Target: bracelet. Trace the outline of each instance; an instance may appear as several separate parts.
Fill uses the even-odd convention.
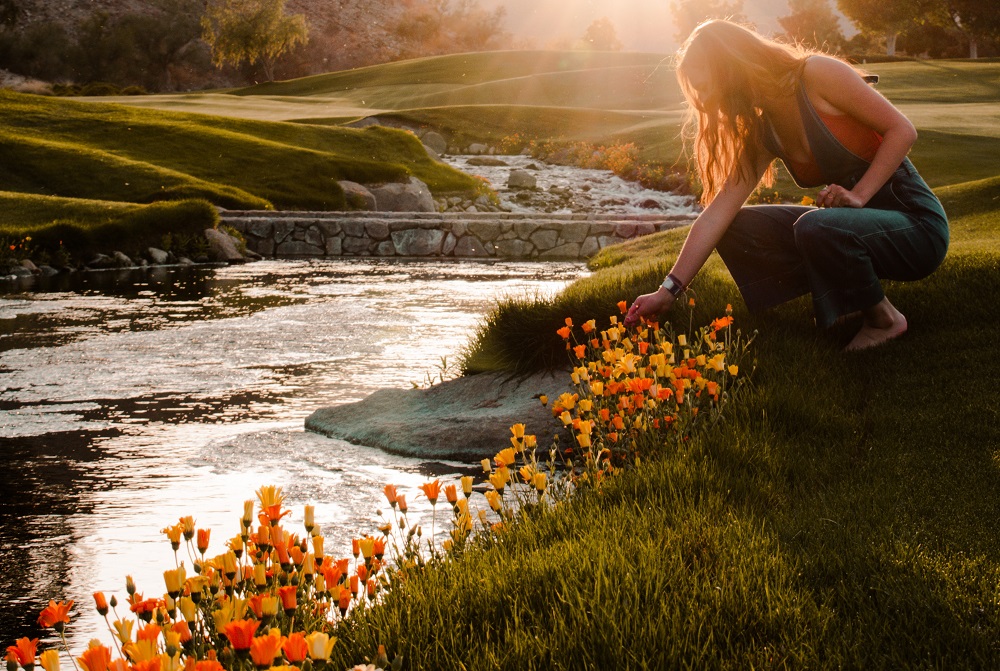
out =
[[[686,287],[680,281],[677,277],[671,273],[666,276],[661,285],[664,288],[672,295],[676,298],[678,296],[685,291]]]

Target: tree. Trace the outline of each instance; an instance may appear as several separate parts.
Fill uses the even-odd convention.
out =
[[[506,10],[503,6],[490,11],[483,10],[476,0],[407,0],[406,8],[394,29],[395,34],[404,42],[403,54],[410,57],[467,51],[479,51],[502,48],[510,43],[510,36],[502,30]]]
[[[978,45],[982,42],[1000,38],[1000,8],[982,0],[941,0],[939,8],[953,25],[964,34],[969,44],[969,58],[974,59],[978,58]]]
[[[785,31],[785,36],[788,40],[814,48],[831,48],[839,51],[845,40],[839,24],[839,19],[834,13],[827,0],[789,0],[788,4],[792,14],[777,19],[779,23]]]
[[[749,21],[743,13],[743,0],[675,0],[671,6],[677,31],[675,35],[678,42],[684,42],[693,30],[701,23],[710,19],[728,19],[739,22],[745,23]]]
[[[260,64],[267,81],[273,81],[275,61],[298,44],[307,42],[308,36],[304,14],[286,15],[285,10],[285,0],[208,0],[201,22],[203,39],[211,46],[213,61],[218,68],[226,64],[238,66],[245,60],[251,65]]]
[[[584,34],[582,40],[585,49],[596,51],[620,51],[623,45],[618,38],[616,30],[612,22],[607,17],[603,17],[594,21],[589,25]]]
[[[837,0],[838,8],[863,31],[884,34],[886,41],[886,53],[890,56],[895,55],[896,40],[899,33],[917,17],[924,15],[928,3],[927,0]]]

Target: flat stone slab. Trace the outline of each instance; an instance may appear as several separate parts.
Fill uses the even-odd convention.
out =
[[[519,422],[526,425],[526,433],[537,435],[538,448],[547,449],[562,424],[550,414],[551,401],[570,387],[569,374],[557,370],[553,373],[540,373],[524,378],[512,378],[504,374],[481,374],[448,381],[426,389],[386,389],[375,392],[362,401],[319,409],[305,420],[305,429],[356,444],[375,447],[394,454],[425,459],[473,462],[492,457],[500,450],[510,446],[510,426]],[[543,407],[537,397],[545,393],[550,399],[549,407]]]

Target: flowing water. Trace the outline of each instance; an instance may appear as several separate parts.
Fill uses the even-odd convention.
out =
[[[444,356],[453,359],[500,294],[526,292],[553,293],[587,271],[578,263],[456,263],[357,260],[260,262],[243,266],[94,273],[57,277],[50,285],[4,286],[0,301],[0,639],[5,646],[20,636],[40,636],[34,619],[49,598],[77,600],[69,644],[80,651],[94,635],[110,640],[92,605],[91,592],[100,589],[124,599],[124,575],[131,574],[147,597],[163,594],[162,572],[175,561],[162,528],[192,514],[198,526],[211,529],[213,554],[236,532],[242,504],[263,483],[283,486],[294,515],[286,526],[301,534],[302,504],[313,503],[331,555],[347,556],[351,537],[375,531],[383,484],[400,484],[417,515],[428,515],[415,486],[434,477],[453,478],[468,471],[468,465],[397,457],[303,431],[303,419],[317,407],[357,400],[382,387],[407,387],[437,375]]]

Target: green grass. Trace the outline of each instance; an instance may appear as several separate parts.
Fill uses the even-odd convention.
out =
[[[98,211],[109,203],[140,204],[197,198],[227,209],[266,209],[339,210],[347,208],[338,180],[374,183],[403,180],[411,174],[425,181],[433,192],[471,191],[480,185],[475,179],[431,159],[417,139],[407,132],[378,127],[361,130],[210,116],[39,97],[0,91],[0,180],[8,192],[94,201]],[[43,239],[41,229],[55,221],[68,219],[58,200],[39,200],[33,208],[34,238]],[[12,208],[0,212],[0,236],[25,231],[26,222]],[[164,206],[143,211],[164,214],[172,210]],[[176,224],[174,217],[164,216],[163,226]],[[146,240],[146,231],[137,231],[136,240]],[[83,223],[80,239],[89,238]]]
[[[0,224],[0,239],[7,245],[23,241],[25,237],[31,237],[29,247],[35,257],[55,258],[60,251],[68,255],[68,260],[86,261],[93,253],[119,250],[131,256],[137,255],[148,246],[162,247],[164,234],[175,236],[199,236],[205,229],[216,227],[219,219],[216,209],[205,200],[192,199],[143,205],[110,201],[68,198],[3,191],[0,195],[0,209],[3,213],[3,220]],[[53,212],[59,215],[53,219]]]
[[[727,302],[734,304],[738,328],[757,331],[751,389],[717,431],[626,472],[599,492],[586,491],[549,514],[531,514],[496,539],[479,543],[455,561],[396,586],[381,607],[362,612],[337,645],[344,664],[371,654],[379,643],[404,656],[409,668],[520,669],[749,669],[753,668],[980,669],[1000,666],[1000,425],[999,365],[989,330],[995,309],[988,297],[1000,291],[1000,177],[938,189],[952,221],[953,245],[944,266],[923,282],[890,284],[886,290],[912,323],[907,336],[880,349],[848,356],[839,351],[851,331],[816,332],[805,298],[758,317],[747,314],[725,269],[716,258],[698,275],[695,325],[721,314]],[[594,261],[598,270],[551,301],[509,301],[494,313],[481,336],[494,361],[528,370],[547,361],[543,356],[527,361],[523,352],[539,349],[566,356],[555,330],[567,314],[579,319],[615,314],[614,302],[653,288],[687,232],[681,229],[606,249]],[[687,326],[687,308],[676,307],[670,317]]]

